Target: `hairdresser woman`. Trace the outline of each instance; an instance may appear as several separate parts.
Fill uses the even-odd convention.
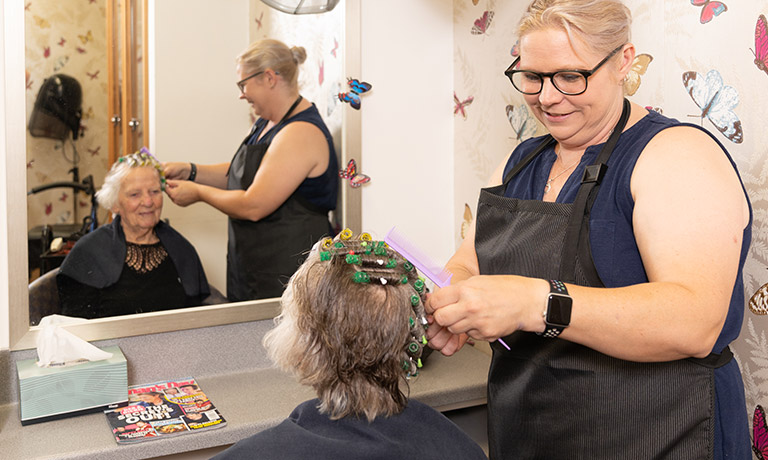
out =
[[[254,43],[237,58],[236,77],[241,99],[247,101],[259,117],[230,163],[199,165],[188,163],[169,163],[165,165],[165,174],[169,178],[167,192],[174,203],[184,206],[200,201],[207,203],[229,216],[229,236],[227,262],[227,297],[231,301],[278,297],[282,294],[283,287],[300,264],[303,256],[321,236],[332,233],[327,213],[336,207],[338,180],[338,165],[331,135],[314,105],[298,94],[298,66],[307,58],[303,47],[289,48],[278,40],[264,39]]]
[[[550,135],[523,142],[499,167],[480,196],[475,227],[446,267],[454,273],[453,284],[432,294],[427,306],[435,321],[428,331],[431,345],[450,356],[470,337],[492,341],[493,359],[488,378],[490,458],[659,458],[692,459],[750,458],[745,398],[739,368],[727,346],[739,335],[744,307],[742,269],[750,241],[751,208],[733,162],[721,144],[705,130],[670,119],[626,101],[621,86],[637,52],[629,40],[630,12],[619,0],[535,0],[519,22],[519,57],[505,72]]]

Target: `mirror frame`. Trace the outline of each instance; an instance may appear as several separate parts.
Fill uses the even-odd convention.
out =
[[[7,253],[7,263],[0,271],[6,271],[8,284],[9,343],[11,350],[35,348],[40,326],[29,326],[29,302],[27,272],[27,227],[18,223],[27,221],[26,198],[26,180],[12,172],[26,170],[25,155],[15,155],[11,152],[26,152],[26,114],[16,109],[25,106],[25,90],[24,73],[19,71],[10,72],[6,71],[4,77],[5,89],[5,123],[0,129],[0,141],[5,137],[5,186]],[[279,311],[279,298],[259,300],[132,315],[128,316],[94,319],[81,324],[66,326],[67,330],[87,341],[108,339],[183,330],[273,318]],[[3,48],[6,69],[21,69],[25,67],[24,50],[24,17],[23,2],[2,0],[3,16]],[[344,71],[345,75],[359,75],[361,70],[360,29],[360,0],[345,0]],[[361,114],[343,105],[341,164],[345,164],[352,157],[361,162]],[[353,189],[342,182],[341,193],[341,221],[343,226],[359,231],[362,223],[361,189]]]

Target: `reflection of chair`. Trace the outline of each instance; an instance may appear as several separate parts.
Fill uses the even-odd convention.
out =
[[[47,272],[29,284],[29,303],[30,325],[38,325],[41,319],[46,316],[60,313],[60,305],[56,277],[59,269],[57,268]]]

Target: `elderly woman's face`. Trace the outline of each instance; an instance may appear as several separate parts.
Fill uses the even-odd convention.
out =
[[[574,96],[565,95],[556,89],[549,78],[545,78],[541,93],[534,95],[525,95],[524,98],[534,114],[554,137],[558,141],[574,148],[580,148],[601,142],[607,125],[611,125],[610,118],[616,114],[611,111],[623,96],[621,84],[622,77],[618,74],[616,60],[622,59],[620,51],[588,78],[587,92]],[[560,70],[592,70],[606,55],[594,51],[579,41],[571,42],[565,31],[554,29],[543,29],[530,32],[521,38],[520,43],[521,69],[542,73],[548,73]]]
[[[116,206],[112,211],[121,216],[123,229],[128,234],[144,233],[152,229],[159,221],[161,216],[163,201],[160,179],[157,170],[151,166],[131,168],[130,172],[125,177],[121,183]]]

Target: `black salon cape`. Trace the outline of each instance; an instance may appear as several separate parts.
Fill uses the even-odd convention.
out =
[[[285,421],[278,425],[241,441],[212,458],[218,460],[257,459],[262,460],[330,459],[403,460],[407,459],[430,460],[460,459],[465,460],[483,460],[487,458],[480,447],[447,418],[427,405],[411,399],[403,413],[387,418],[378,416],[371,424],[364,418],[347,417],[335,421],[318,411],[319,400],[315,399],[300,404]]]
[[[119,215],[110,223],[102,226],[80,238],[62,263],[59,273],[67,276],[81,283],[98,289],[102,289],[117,282],[125,265],[126,253],[126,242]],[[169,225],[161,220],[155,227],[155,232],[174,264],[182,283],[185,293],[189,297],[207,297],[211,292],[202,265],[193,245]]]

